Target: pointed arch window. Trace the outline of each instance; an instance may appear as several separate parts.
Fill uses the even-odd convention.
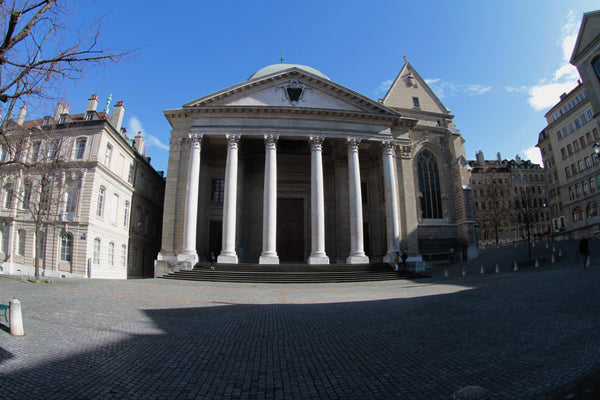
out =
[[[421,209],[423,218],[443,218],[439,174],[437,164],[435,157],[429,150],[422,151],[417,160],[417,164],[419,184],[419,189],[421,193]]]

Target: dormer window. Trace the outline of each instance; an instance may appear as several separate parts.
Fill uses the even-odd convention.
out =
[[[88,111],[87,113],[86,111],[85,117],[85,121],[91,121],[93,119],[94,113],[93,111]]]
[[[59,118],[59,124],[64,124],[66,121],[67,115],[69,114],[61,114]]]
[[[419,98],[417,97],[413,97],[413,106],[416,108],[420,108]]]

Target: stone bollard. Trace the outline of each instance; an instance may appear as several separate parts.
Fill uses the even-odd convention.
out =
[[[552,254],[551,261],[552,264],[556,263],[555,262],[555,256],[556,255]]]
[[[515,248],[517,248],[517,244],[515,242],[514,247]]]
[[[554,245],[552,247],[552,251],[553,253],[556,252],[556,249]]]
[[[22,318],[21,306],[21,302],[17,299],[11,299],[9,303],[9,315],[10,331],[11,335],[16,336],[24,336],[24,332]]]
[[[537,268],[541,267],[540,266],[540,265],[539,261],[536,257],[534,267]]]
[[[462,271],[462,276],[466,276],[467,274],[466,268],[463,268]]]
[[[447,278],[449,276],[448,269],[445,269],[444,276],[445,277]]]
[[[496,264],[495,271],[495,272],[497,275],[500,271],[499,264]]]
[[[545,248],[548,249],[549,248],[549,244],[547,241],[545,244]]]
[[[532,242],[532,248],[535,248],[535,242]]]
[[[515,260],[513,265],[513,269],[515,272],[519,270],[517,261]]]
[[[485,269],[483,265],[481,265],[481,269],[480,272],[482,275],[485,274]]]
[[[452,400],[487,400],[491,399],[491,393],[486,389],[479,386],[470,386],[457,390],[453,395]]]
[[[559,249],[558,253],[558,257],[562,257],[562,250]]]

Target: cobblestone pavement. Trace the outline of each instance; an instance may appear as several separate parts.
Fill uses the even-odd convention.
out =
[[[467,385],[480,385],[493,392],[493,399],[540,399],[596,369],[600,360],[600,257],[595,257],[591,270],[585,271],[568,252],[558,263],[512,271],[511,254],[498,254],[466,264],[438,267],[429,279],[362,283],[291,285],[214,283],[175,281],[161,279],[116,281],[64,279],[51,284],[33,284],[0,275],[0,303],[7,304],[11,297],[21,300],[26,337],[13,337],[0,330],[0,398],[7,399],[337,399],[395,398],[402,399],[449,399],[456,390]],[[493,264],[485,266],[486,274],[480,275],[480,262],[502,263],[501,273],[493,274]]]

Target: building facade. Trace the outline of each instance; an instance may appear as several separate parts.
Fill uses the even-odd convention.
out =
[[[537,146],[541,151],[544,164],[548,170],[549,194],[549,203],[552,219],[552,231],[557,238],[573,239],[585,234],[592,234],[600,221],[598,215],[600,175],[600,162],[593,146],[600,138],[598,128],[586,86],[580,82],[577,87],[570,92],[562,95],[560,101],[546,113],[547,127],[539,133]]]
[[[475,200],[475,207],[479,224],[479,247],[483,248],[507,245],[529,239],[536,240],[547,238],[551,232],[550,212],[548,206],[548,188],[546,170],[528,160],[524,161],[517,156],[515,160],[503,160],[498,152],[497,160],[486,160],[480,150],[476,155],[476,160],[468,161],[471,168],[471,183]]]
[[[16,120],[5,123],[0,152],[0,200],[0,265],[4,274],[33,274],[36,257],[42,276],[84,276],[95,278],[124,279],[130,277],[153,276],[153,262],[160,245],[160,226],[165,184],[163,176],[150,165],[149,158],[142,155],[143,137],[139,135],[130,141],[121,127],[125,108],[122,101],[115,105],[111,116],[107,114],[108,107],[102,112],[97,111],[97,96],[93,95],[89,100],[85,113],[70,114],[68,105],[58,104],[55,114],[41,119],[25,120],[26,106],[22,107]]]
[[[383,100],[374,101],[334,82],[318,70],[303,65],[277,64],[263,68],[241,83],[185,104],[181,108],[164,111],[172,127],[163,224],[162,248],[156,263],[156,276],[180,269],[191,268],[199,260],[208,260],[213,253],[219,263],[249,262],[271,264],[290,262],[315,264],[358,263],[387,260],[399,251],[407,251],[412,260],[420,260],[426,254],[464,250],[464,258],[477,255],[477,238],[462,137],[454,127],[451,114],[407,61]]]

